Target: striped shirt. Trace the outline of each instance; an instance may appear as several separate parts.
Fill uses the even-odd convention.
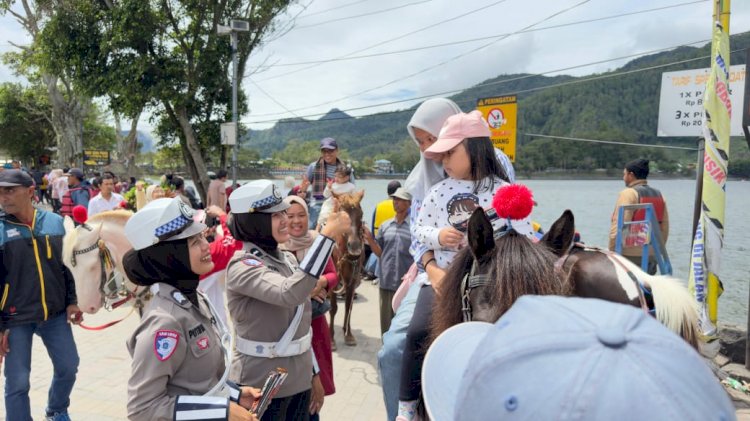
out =
[[[401,283],[401,279],[413,262],[413,258],[410,253],[409,249],[411,242],[411,235],[409,225],[409,219],[407,216],[401,224],[397,223],[394,218],[384,221],[380,227],[376,239],[382,250],[378,275],[380,288],[393,291],[397,290]]]

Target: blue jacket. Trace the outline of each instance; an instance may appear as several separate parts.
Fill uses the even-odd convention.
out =
[[[31,226],[22,223],[12,215],[4,215],[0,217],[0,331],[10,326],[43,321],[64,311],[69,304],[77,304],[74,280],[70,272],[62,263],[62,242],[65,233],[62,216],[36,208]]]

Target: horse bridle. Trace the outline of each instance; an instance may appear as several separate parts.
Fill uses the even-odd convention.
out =
[[[129,291],[124,286],[121,277],[116,271],[111,252],[99,235],[95,242],[91,245],[83,249],[72,251],[71,264],[74,268],[76,265],[76,256],[85,254],[95,250],[99,250],[100,276],[99,290],[102,294],[102,302],[107,307],[107,299],[112,300],[119,298],[121,289],[125,289],[124,299],[116,302],[111,305],[111,309],[115,309],[129,299],[135,296],[134,292]],[[91,227],[83,223],[81,227],[90,231],[94,231]]]
[[[470,294],[473,288],[488,286],[490,283],[490,278],[488,274],[476,274],[476,272],[478,267],[476,258],[475,260],[474,258],[470,272],[464,275],[461,285],[462,309],[462,316],[464,322],[472,321],[473,316],[470,298]]]

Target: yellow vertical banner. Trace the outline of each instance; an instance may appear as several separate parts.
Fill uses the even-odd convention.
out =
[[[700,323],[703,334],[708,337],[715,336],[716,329],[718,296],[720,292],[719,276],[725,221],[725,214],[727,167],[729,154],[730,123],[732,108],[729,93],[729,73],[730,59],[728,31],[717,22],[713,31],[711,72],[706,84],[704,103],[705,109],[703,127],[705,142],[705,151],[702,183],[701,212],[692,246],[689,279],[689,287],[698,302],[700,313]]]
[[[517,99],[516,95],[507,95],[505,96],[485,98],[477,100],[477,109],[482,113],[490,128],[491,132],[491,139],[495,147],[501,150],[515,163],[516,154],[517,122]]]

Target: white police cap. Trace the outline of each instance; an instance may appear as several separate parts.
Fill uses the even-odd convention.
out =
[[[231,208],[231,212],[235,214],[248,213],[273,213],[282,211],[288,209],[290,205],[284,202],[278,188],[269,180],[255,180],[244,185],[232,192],[229,198],[229,203]]]
[[[163,241],[171,241],[188,238],[201,232],[206,229],[206,225],[194,221],[195,211],[187,205],[179,198],[161,198],[152,201],[132,216],[125,225],[125,234],[135,250],[141,250]]]

